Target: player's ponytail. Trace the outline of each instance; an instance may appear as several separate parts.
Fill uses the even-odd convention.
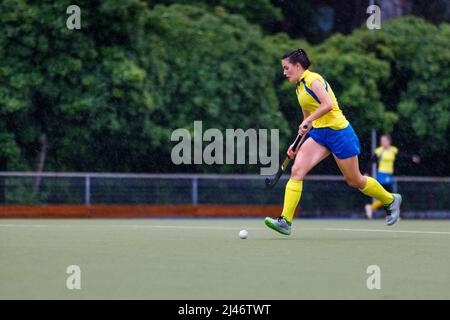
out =
[[[293,64],[300,63],[300,64],[306,71],[311,64],[311,63],[306,53],[303,49],[296,49],[285,54],[282,59],[284,59],[288,58],[291,64]]]

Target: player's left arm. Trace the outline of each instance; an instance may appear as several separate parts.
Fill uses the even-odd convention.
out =
[[[311,84],[311,88],[318,98],[321,103],[317,109],[305,119],[301,126],[308,125],[308,128],[313,121],[321,117],[333,109],[333,104],[330,97],[323,84],[318,80],[314,80]]]

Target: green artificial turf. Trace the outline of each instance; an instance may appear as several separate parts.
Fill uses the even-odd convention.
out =
[[[74,220],[18,220],[2,219],[0,223],[0,299],[397,299],[450,299],[450,222],[441,220],[402,220],[392,227],[386,226],[383,220],[322,220],[298,219],[294,221],[292,236],[284,236],[266,228],[262,219],[184,219]],[[81,271],[81,290],[70,290],[66,287],[67,269],[71,265],[78,265]],[[380,267],[381,289],[368,290],[366,283],[369,276],[367,269],[371,264]],[[240,240],[237,233],[243,228],[249,231],[248,239]]]

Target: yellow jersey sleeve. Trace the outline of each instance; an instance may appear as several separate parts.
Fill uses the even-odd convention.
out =
[[[377,157],[380,157],[382,151],[382,147],[378,147],[377,149],[376,147],[375,153]]]
[[[309,76],[305,78],[307,86],[310,88],[312,88],[312,83],[317,80],[318,81],[323,85],[323,87],[327,89],[327,83],[325,83],[325,81],[319,74],[311,72]]]
[[[296,92],[298,101],[302,109],[311,114],[315,112],[320,105],[320,101],[311,88],[312,83],[317,80],[323,85],[331,100],[333,105],[333,109],[321,117],[312,122],[312,127],[317,128],[328,127],[332,129],[338,130],[346,128],[349,123],[339,107],[337,100],[331,87],[322,76],[309,70],[305,70],[297,84]]]
[[[398,148],[394,146],[391,146],[392,150],[392,151],[396,156],[398,153]]]

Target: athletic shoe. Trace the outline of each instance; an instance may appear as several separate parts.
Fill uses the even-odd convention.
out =
[[[373,213],[372,208],[370,204],[366,204],[368,205],[365,205],[365,209],[366,215],[368,219],[372,219],[373,215]]]
[[[384,206],[384,207],[386,211],[386,224],[388,225],[392,225],[398,221],[400,217],[400,205],[401,207],[402,198],[400,194],[393,193],[394,199],[394,201],[389,205]]]
[[[265,224],[270,228],[282,234],[286,235],[290,235],[291,231],[291,223],[287,221],[284,217],[281,216],[277,218],[266,217],[264,221]]]

